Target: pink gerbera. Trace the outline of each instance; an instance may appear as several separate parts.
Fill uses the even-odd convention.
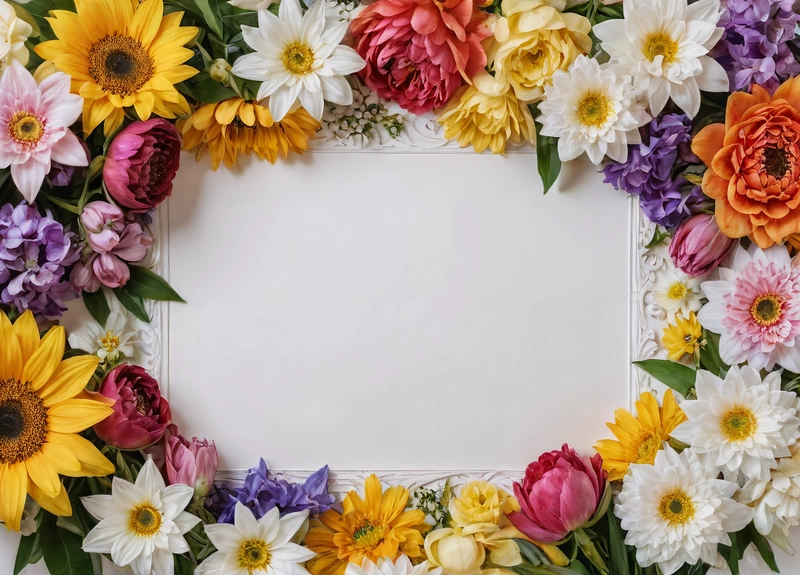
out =
[[[800,371],[800,269],[792,266],[792,261],[785,247],[777,246],[763,250],[754,245],[748,251],[739,246],[734,250],[729,268],[719,268],[721,280],[704,282],[701,287],[709,302],[698,312],[698,319],[705,328],[720,335],[720,357],[728,366],[746,362],[757,370],[764,369],[770,370],[777,364],[794,372]]]
[[[21,64],[13,60],[0,79],[0,168],[11,168],[11,176],[16,186],[30,204],[34,201],[51,166],[53,160],[64,166],[88,166],[88,157],[78,138],[68,129],[81,116],[83,101],[79,95],[70,94],[70,77],[62,73],[54,73],[38,85],[34,78]]]

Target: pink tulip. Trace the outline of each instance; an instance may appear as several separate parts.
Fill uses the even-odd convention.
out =
[[[700,276],[705,275],[716,269],[728,254],[736,243],[735,239],[727,237],[720,229],[714,215],[704,214],[699,214],[688,219],[679,226],[671,242],[669,249],[670,256],[678,269],[691,276]]]
[[[602,458],[597,454],[588,462],[579,456],[569,444],[563,444],[561,451],[547,452],[527,467],[523,484],[514,483],[514,491],[521,508],[521,512],[512,512],[507,516],[513,525],[532,540],[545,544],[554,543],[581,527],[594,515],[602,499],[606,487],[607,473],[602,470]]]
[[[205,497],[210,491],[216,474],[218,459],[215,443],[195,438],[190,442],[182,436],[178,434],[176,426],[170,425],[165,435],[166,452],[165,457],[165,467],[169,484],[183,484],[194,488],[196,497]]]

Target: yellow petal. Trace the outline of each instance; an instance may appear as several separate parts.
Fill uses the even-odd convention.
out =
[[[380,517],[387,521],[391,521],[401,513],[405,509],[408,498],[408,492],[405,488],[398,486],[394,486],[386,490],[383,495],[380,506]]]
[[[51,407],[62,401],[75,397],[78,393],[84,389],[98,366],[99,358],[94,355],[84,355],[66,359],[61,362],[45,385],[39,391],[45,407]]]
[[[149,119],[154,107],[155,98],[151,92],[140,92],[137,96],[134,105],[136,112],[140,119],[144,121]]]
[[[53,433],[48,437],[48,441],[53,444],[60,444],[69,450],[77,459],[81,465],[80,471],[74,474],[70,472],[65,473],[65,475],[72,476],[105,476],[114,473],[115,469],[114,464],[105,457],[91,442],[80,436],[72,434],[66,435]]]
[[[110,114],[106,118],[104,124],[104,135],[107,137],[116,131],[123,123],[125,115],[123,110],[119,108],[114,108]]]
[[[35,351],[39,348],[40,342],[40,338],[39,329],[32,312],[28,309],[14,324],[14,330],[20,347],[22,364],[25,365],[29,360]]]
[[[162,0],[145,0],[139,4],[134,16],[129,31],[132,37],[137,39],[146,50],[157,35],[163,14],[163,5]]]
[[[39,348],[25,365],[22,374],[22,381],[29,382],[34,390],[42,388],[48,381],[62,360],[65,346],[65,329],[61,326],[53,326],[42,339]]]
[[[379,480],[376,475],[372,474],[365,480],[364,499],[367,511],[367,516],[373,518],[379,517],[381,507],[382,495],[382,488]]]
[[[25,464],[10,464],[2,463],[0,467],[0,521],[4,522],[9,530],[19,531],[21,519],[25,503],[28,479]]]
[[[27,459],[24,464],[31,481],[37,485],[46,496],[53,497],[57,496],[61,488],[60,478],[54,467],[49,461],[46,455],[40,451]]]
[[[48,496],[31,481],[28,481],[28,493],[39,505],[47,511],[57,516],[72,516],[72,508],[66,488],[62,485],[60,490],[57,496],[53,497]]]
[[[81,399],[70,399],[60,403],[49,409],[48,414],[48,427],[50,431],[57,433],[78,433],[94,425],[109,416],[113,411],[109,406],[97,401]]]
[[[11,323],[5,313],[0,312],[0,379],[19,379],[22,371],[22,363],[20,346]]]

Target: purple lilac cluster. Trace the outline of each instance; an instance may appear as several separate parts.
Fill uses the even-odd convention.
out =
[[[65,269],[77,261],[79,256],[75,247],[75,234],[65,231],[61,223],[54,220],[49,214],[42,216],[35,207],[22,203],[15,207],[8,203],[0,208],[0,294],[1,303],[14,306],[19,312],[28,310],[52,319],[59,317],[66,309],[64,302],[78,297],[67,280]]]
[[[794,0],[723,0],[723,13],[719,23],[725,30],[725,35],[712,54],[728,71],[732,89],[749,91],[753,84],[761,85],[771,93],[775,91],[782,81],[800,74],[800,67],[789,46],[795,40],[795,29],[800,17],[793,9]]]
[[[266,463],[262,458],[257,468],[250,469],[242,487],[233,489],[225,485],[218,486],[206,503],[207,507],[217,516],[220,523],[233,523],[236,503],[240,502],[249,508],[258,519],[274,508],[278,508],[281,515],[307,510],[313,515],[321,513],[329,509],[334,502],[334,497],[328,493],[327,485],[329,469],[325,466],[307,478],[303,484],[289,482],[285,480],[270,478]]]
[[[622,189],[630,194],[639,196],[641,208],[650,221],[666,227],[676,226],[707,200],[700,187],[692,184],[680,175],[677,179],[674,175],[687,166],[701,162],[691,151],[691,122],[684,114],[663,114],[645,127],[641,144],[629,146],[628,160],[624,163],[612,162],[603,169],[606,183],[610,183],[617,189]]]

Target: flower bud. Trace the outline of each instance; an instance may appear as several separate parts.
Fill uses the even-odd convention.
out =
[[[701,276],[709,273],[718,267],[736,243],[735,239],[726,236],[719,228],[715,216],[707,214],[700,214],[692,217],[681,224],[676,231],[669,248],[670,255],[676,267],[690,276]]]
[[[444,528],[436,530],[428,534],[425,540],[425,550],[431,564],[440,567],[450,575],[471,575],[480,571],[485,559],[485,548],[478,543],[473,535],[464,535],[461,529]]]
[[[230,79],[232,66],[224,59],[218,58],[211,62],[209,69],[209,76],[215,81],[227,87],[230,85]]]
[[[218,459],[215,443],[193,438],[191,442],[177,433],[177,429],[174,425],[170,425],[165,436],[166,451],[165,456],[166,474],[171,485],[184,484],[194,488],[196,497],[205,497],[210,491],[216,474]]]

